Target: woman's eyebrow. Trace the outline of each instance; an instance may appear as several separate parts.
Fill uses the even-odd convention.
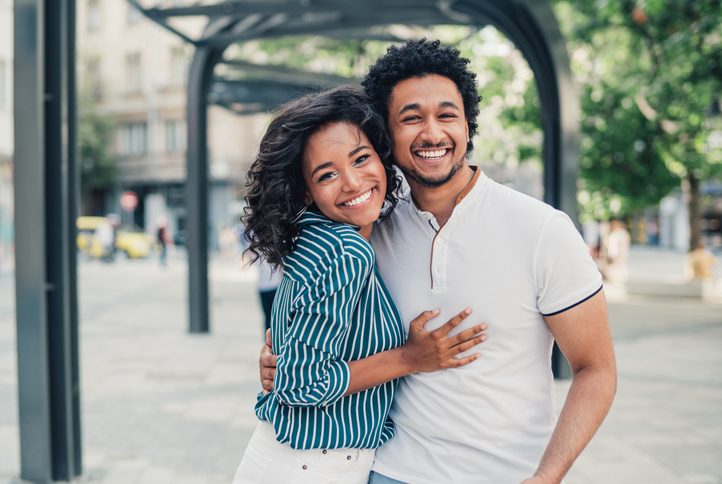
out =
[[[351,151],[348,155],[348,157],[352,157],[353,156],[360,151],[364,149],[371,149],[367,146],[365,145],[361,145],[363,146],[360,146]]]
[[[320,170],[324,169],[332,165],[332,162],[327,162],[318,166],[312,171],[311,176],[312,177]]]

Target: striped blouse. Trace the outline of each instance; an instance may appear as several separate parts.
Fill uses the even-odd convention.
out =
[[[255,409],[257,417],[273,424],[278,440],[296,449],[329,448],[377,448],[394,435],[394,425],[387,417],[397,384],[397,380],[345,397],[350,378],[348,362],[399,346],[404,342],[403,325],[399,314],[375,266],[375,255],[370,245],[352,226],[334,222],[319,214],[307,212],[299,221],[301,231],[295,251],[284,259],[284,276],[275,297],[272,313],[272,345],[278,356],[273,392],[259,398]]]

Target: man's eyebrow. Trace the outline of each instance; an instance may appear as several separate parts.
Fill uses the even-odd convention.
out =
[[[399,112],[398,115],[402,114],[407,111],[416,110],[420,110],[421,108],[420,104],[416,103],[412,103],[404,106]],[[443,101],[439,103],[439,108],[453,108],[459,110],[461,109],[452,101]]]
[[[348,155],[348,157],[352,157],[353,156],[360,151],[364,149],[371,149],[367,146],[365,145],[361,145],[363,146],[360,146],[351,151]]]
[[[439,104],[439,107],[444,108],[454,108],[458,110],[460,109],[454,102],[450,101],[444,101]]]
[[[332,165],[332,162],[327,162],[318,166],[312,171],[311,176],[312,177],[319,171],[328,167]]]
[[[414,110],[418,110],[421,108],[420,104],[416,103],[412,103],[414,104],[408,104],[403,107],[399,112],[398,114],[402,114],[407,111]]]

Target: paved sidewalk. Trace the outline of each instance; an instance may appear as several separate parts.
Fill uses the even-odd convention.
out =
[[[211,275],[212,313],[210,335],[187,334],[185,262],[173,259],[165,270],[154,261],[122,261],[109,265],[89,261],[80,265],[81,345],[84,463],[85,472],[80,481],[106,484],[229,483],[256,422],[252,410],[258,385],[257,355],[262,338],[261,319],[252,270],[242,271],[231,261],[213,261]],[[615,403],[602,428],[567,476],[566,484],[721,484],[722,476],[722,304],[626,297],[610,301],[609,307],[619,367],[619,387]],[[16,376],[13,279],[0,275],[0,484],[18,483],[19,461],[17,430]],[[644,251],[635,258],[655,270],[675,271],[682,255]],[[568,382],[556,382],[559,409],[568,389]]]

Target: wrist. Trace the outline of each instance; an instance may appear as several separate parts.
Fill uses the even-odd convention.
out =
[[[538,484],[559,484],[563,476],[557,478],[553,476],[549,475],[549,472],[545,472],[544,470],[538,469],[534,476]]]
[[[403,345],[389,351],[392,353],[393,363],[394,367],[397,368],[397,378],[403,377],[415,373],[419,371],[414,362],[408,349]]]

